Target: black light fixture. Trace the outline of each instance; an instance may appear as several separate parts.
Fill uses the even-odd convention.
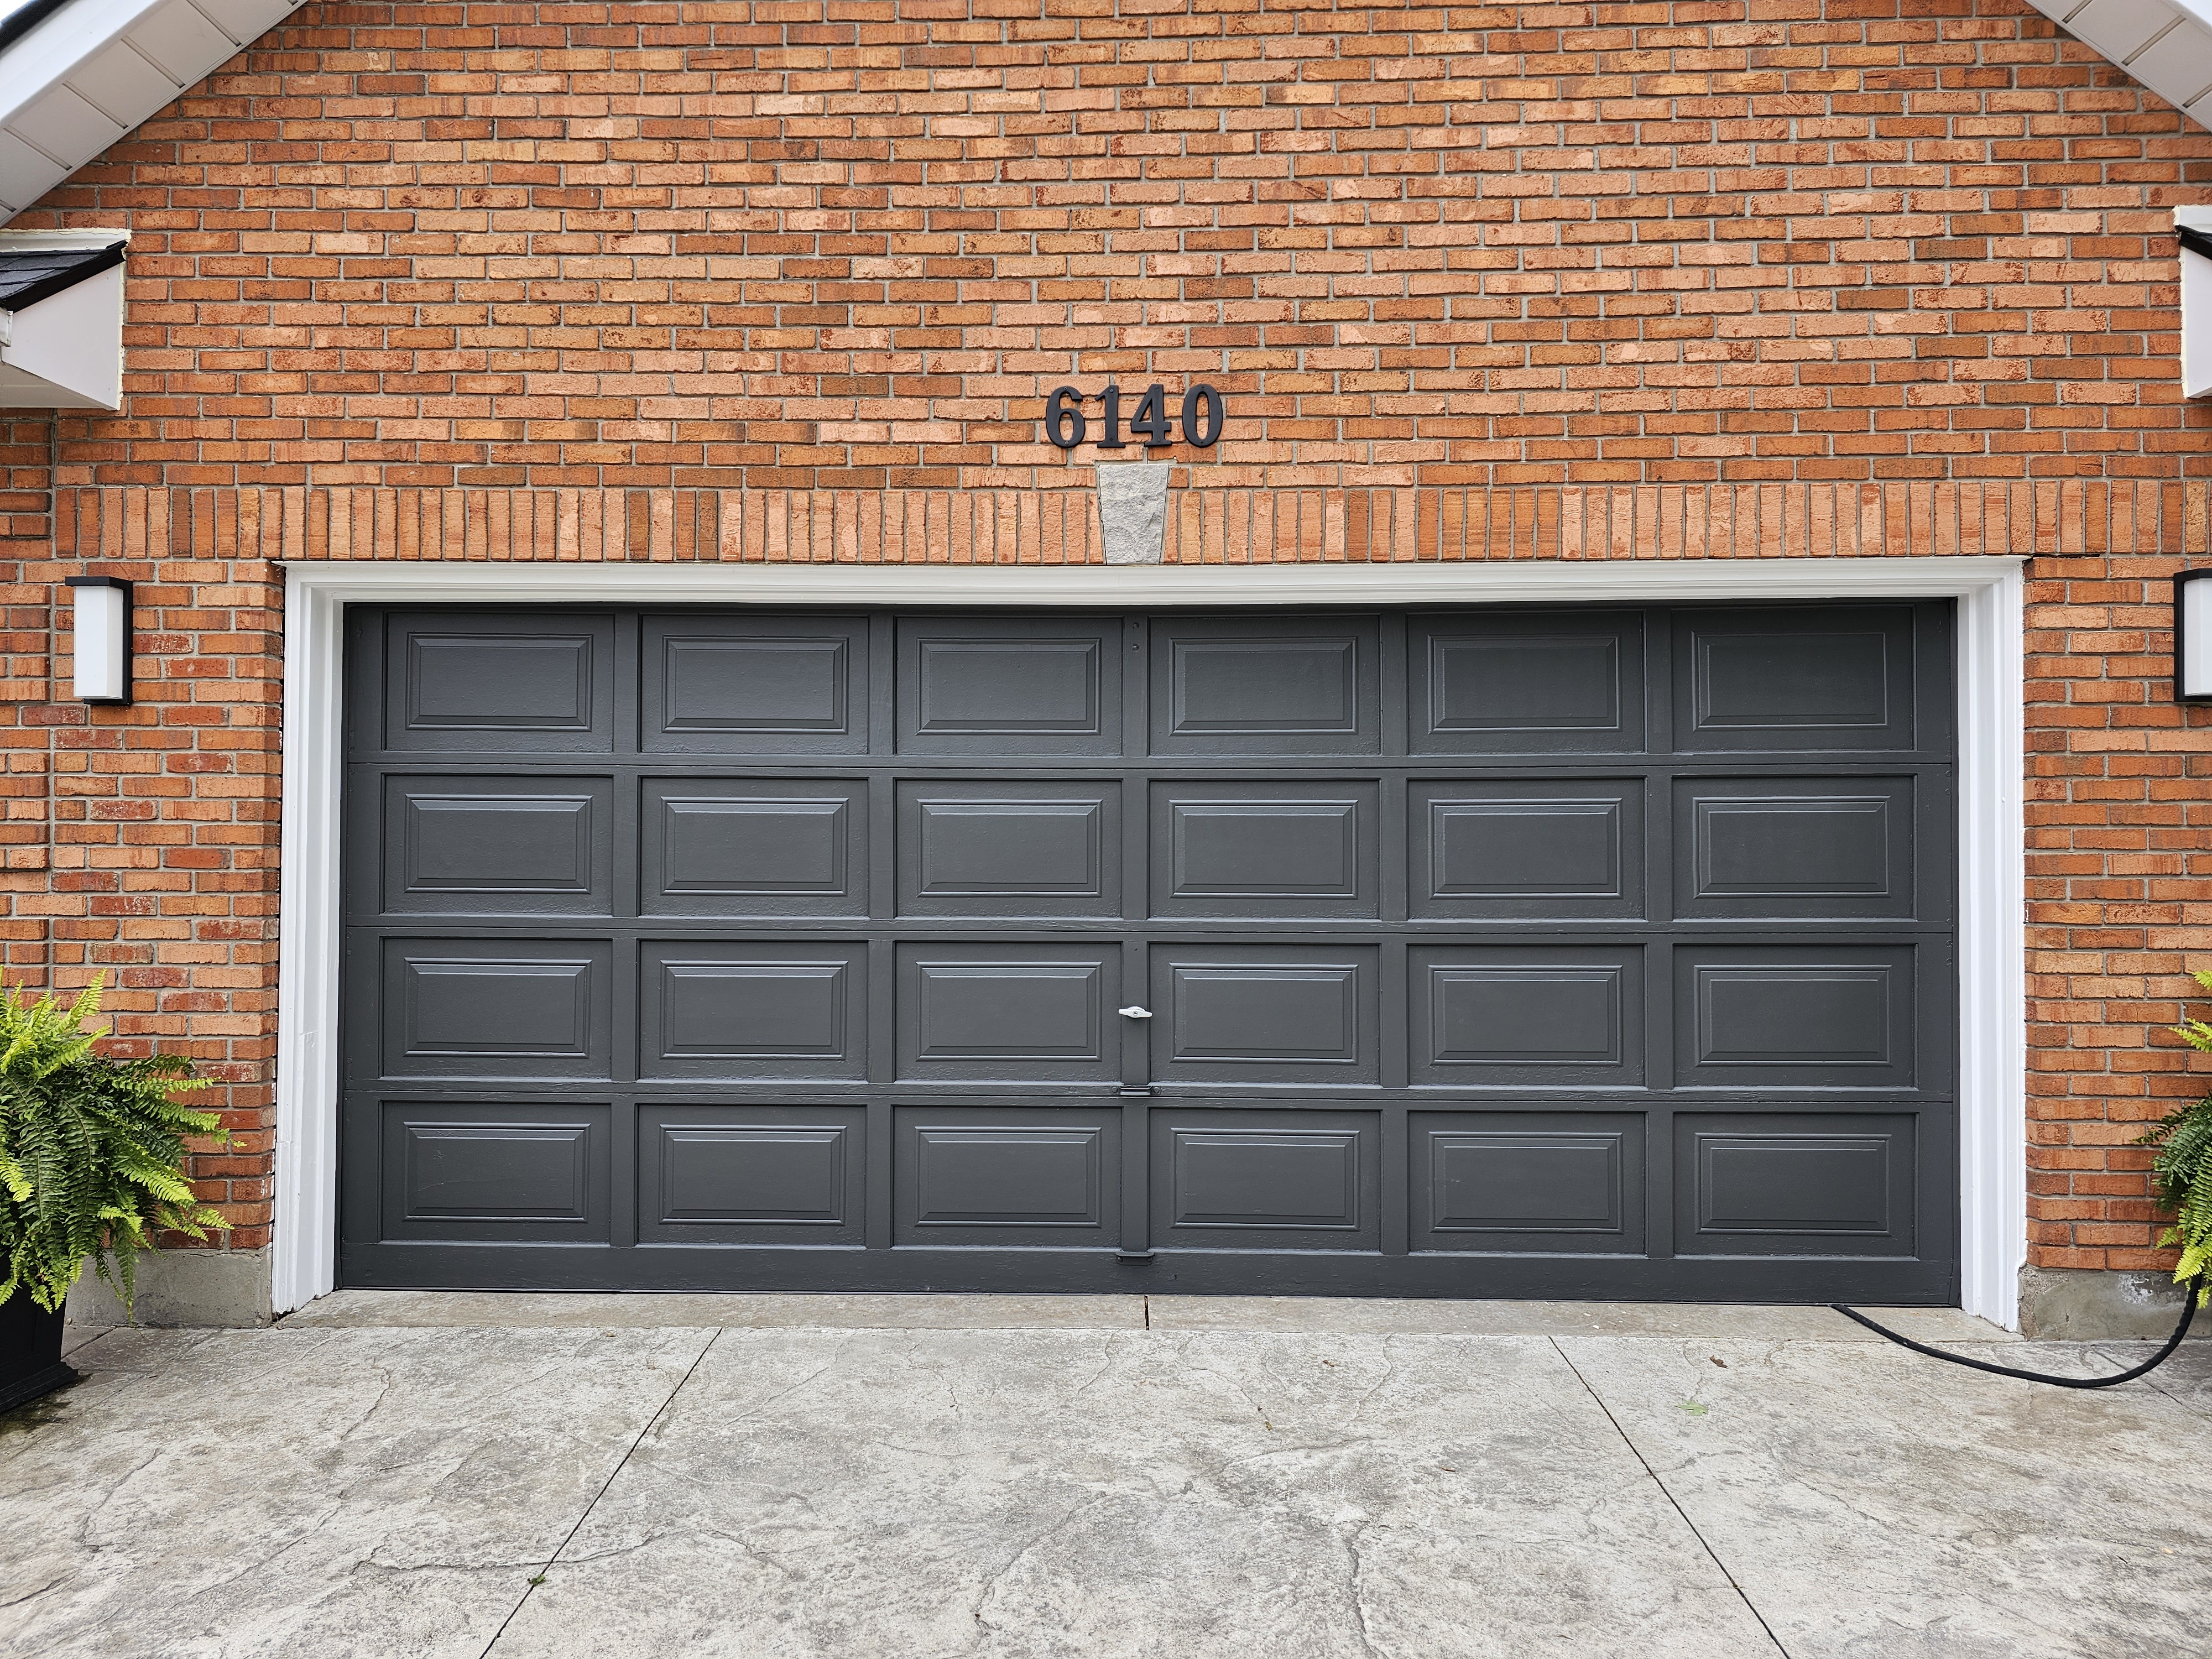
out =
[[[74,684],[76,699],[92,704],[129,704],[131,689],[131,585],[125,580],[97,575],[68,578],[74,597]]]

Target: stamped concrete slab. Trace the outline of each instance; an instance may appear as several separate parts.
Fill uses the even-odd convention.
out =
[[[708,1342],[712,1332],[362,1331],[112,1332],[76,1355],[86,1381],[0,1423],[0,1651],[52,1659],[156,1655],[384,1659],[398,1654],[476,1659]]]
[[[1148,1298],[1149,1326],[1163,1330],[1267,1330],[1411,1334],[1751,1336],[1775,1340],[1882,1340],[1826,1307],[1684,1304],[1629,1304],[1571,1301],[1471,1301],[1437,1299],[1154,1296]],[[1999,1328],[1954,1309],[1866,1309],[1869,1315],[1917,1340],[1933,1342],[2013,1340]]]
[[[1559,1345],[1795,1659],[2112,1659],[2125,1654],[2201,1652],[2211,1553],[2201,1518],[2212,1511],[2212,1423],[2142,1382],[2102,1392],[2064,1390],[1980,1375],[1883,1345],[1564,1337]],[[2080,1374],[2111,1374],[2112,1362],[2088,1350],[2020,1346],[1970,1350],[1997,1362]]]
[[[287,1328],[582,1328],[637,1329],[708,1327],[733,1328],[1143,1329],[1146,1300],[1140,1296],[1014,1296],[911,1294],[634,1294],[466,1292],[347,1290],[327,1295],[283,1319]]]
[[[1119,1656],[1252,1655],[1274,1659],[1556,1655],[1771,1658],[1774,1649],[1759,1623],[1547,1340],[1212,1333],[811,1333],[726,1331],[495,1644],[498,1659],[548,1659],[603,1652],[615,1632],[632,1652],[797,1659],[863,1655]]]

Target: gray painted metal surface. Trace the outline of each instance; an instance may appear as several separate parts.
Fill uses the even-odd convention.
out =
[[[1121,1290],[1948,1302],[1957,1289],[1950,608],[1931,605],[1473,611],[1334,615],[363,610],[351,617],[341,1278],[362,1286]]]

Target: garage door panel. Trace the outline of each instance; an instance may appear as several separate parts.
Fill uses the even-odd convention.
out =
[[[994,1079],[1103,1083],[1118,1078],[1120,1031],[1113,1011],[1118,1000],[1121,951],[1117,945],[1072,941],[1045,944],[910,944],[900,946],[900,1076],[919,1079]]]
[[[1358,1293],[1940,1297],[1956,1273],[1954,782],[1948,605],[1699,605],[1125,613],[696,608],[360,609],[348,617],[342,1268],[347,1283],[551,1288],[1136,1290]]]
[[[1680,750],[1902,750],[1913,747],[1915,647],[1912,609],[1902,607],[1825,607],[1794,611],[1759,608],[1677,614],[1674,623],[1676,743]]]
[[[611,1106],[605,1102],[574,1104],[511,1103],[472,1099],[450,1102],[381,1102],[382,1238],[396,1242],[461,1241],[493,1243],[602,1243],[609,1237]]]
[[[672,614],[644,617],[641,623],[643,750],[670,755],[859,755],[868,750],[866,618],[824,614],[790,617]]]
[[[1175,781],[1152,788],[1152,915],[1164,916],[1370,918],[1379,912],[1379,787],[1373,782]]]
[[[1643,947],[1635,944],[1567,947],[1503,945],[1495,946],[1417,946],[1409,953],[1412,1081],[1416,1085],[1468,1089],[1543,1087],[1638,1088],[1645,1084]]]
[[[637,1113],[637,1212],[640,1243],[768,1247],[857,1247],[864,1244],[865,1111],[849,1107],[763,1105],[726,1106],[641,1105]]]
[[[1642,1113],[1524,1109],[1482,1112],[1414,1112],[1409,1118],[1411,1243],[1416,1251],[1498,1252],[1522,1250],[1636,1255],[1645,1250],[1645,1119]]]
[[[1043,1107],[906,1109],[897,1114],[894,1176],[897,1243],[969,1248],[994,1244],[1059,1249],[1112,1249],[1118,1239],[1120,1116],[1118,1111],[1057,1109]]]
[[[1152,629],[1152,751],[1162,757],[1301,754],[1372,754],[1379,751],[1379,629],[1372,618],[1346,623],[1264,617],[1154,621]]]
[[[726,781],[650,777],[643,781],[638,866],[641,908],[645,915],[677,916],[865,915],[867,908],[867,786],[865,779],[752,778]]]
[[[1635,752],[1644,747],[1643,616],[1636,612],[1506,612],[1482,616],[1415,617],[1408,631],[1409,739],[1413,753],[1437,755],[1588,754]]]
[[[1686,918],[1766,920],[1794,916],[1849,919],[1906,918],[1916,911],[1913,849],[1914,786],[1911,777],[1850,776],[1840,778],[1699,777],[1675,781],[1674,807],[1677,914]]]
[[[1916,1070],[1915,960],[1912,946],[1883,945],[1817,947],[1748,945],[1676,948],[1677,1085],[1686,1087],[1900,1090],[1914,1086]]]
[[[1159,1246],[1168,1249],[1374,1250],[1379,1249],[1379,1124],[1376,1114],[1255,1108],[1226,1111],[1156,1110],[1152,1114],[1152,1186],[1164,1212],[1156,1228]]]
[[[902,782],[897,793],[899,910],[902,915],[952,917],[1115,916],[1121,913],[1121,800],[1117,781],[1012,781],[977,779]]]
[[[1796,1114],[1772,1112],[1722,1115],[1676,1114],[1676,1250],[1680,1255],[1899,1256],[1915,1253],[1916,1117],[1906,1114]]]
[[[1569,920],[1627,919],[1641,916],[1644,908],[1643,782],[1639,778],[1449,780],[1415,779],[1409,784],[1409,911],[1414,917],[1480,921],[1546,917]]]
[[[382,948],[383,1075],[394,1078],[505,1077],[603,1079],[611,1075],[612,947],[607,940],[533,940],[516,939],[406,938],[385,941]]]
[[[541,776],[521,780],[485,775],[398,775],[385,777],[379,835],[384,852],[383,910],[394,915],[605,915],[612,914],[613,783],[611,778]]]
[[[550,612],[455,613],[395,613],[387,622],[385,748],[398,753],[605,753],[615,749],[613,705],[614,620],[611,616]]]
[[[1152,1040],[1155,1075],[1164,1081],[1254,1084],[1328,1082],[1343,1087],[1379,1081],[1378,1023],[1379,952],[1372,947],[1280,947],[1193,944],[1154,947]]]
[[[860,1079],[866,1076],[867,951],[864,943],[794,939],[726,943],[711,940],[647,941],[640,947],[640,1076],[649,1079],[704,1078]]]
[[[1121,746],[1121,631],[1118,623],[1060,618],[990,617],[948,620],[910,619],[899,624],[899,749],[917,756],[1119,755]]]

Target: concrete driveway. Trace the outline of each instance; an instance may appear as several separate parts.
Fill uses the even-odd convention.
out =
[[[0,1424],[0,1653],[30,1656],[445,1656],[922,1659],[926,1656],[1456,1659],[1460,1656],[2099,1658],[2204,1651],[2212,1608],[2212,1344],[2195,1344],[2151,1380],[2089,1395],[1990,1378],[1912,1357],[1824,1310],[1149,1298],[441,1297],[351,1292],[328,1298],[270,1331],[114,1331],[76,1348],[83,1382]],[[2011,1360],[2091,1372],[2132,1363],[2136,1348],[2008,1345]],[[1900,1316],[1917,1334],[1996,1349],[2001,1334],[1954,1313]]]

